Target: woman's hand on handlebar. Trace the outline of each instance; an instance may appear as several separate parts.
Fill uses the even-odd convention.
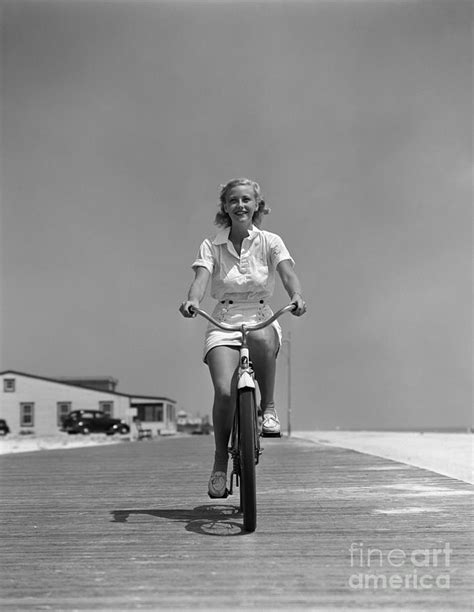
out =
[[[199,302],[196,300],[186,300],[180,305],[179,310],[184,317],[187,318],[191,318],[196,316],[196,312],[193,312],[192,308],[199,308]]]
[[[306,312],[307,308],[302,296],[298,293],[296,293],[291,297],[291,302],[294,306],[293,311],[292,309],[291,313],[296,316],[301,316]]]

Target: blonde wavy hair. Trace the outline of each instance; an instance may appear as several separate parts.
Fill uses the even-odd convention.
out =
[[[229,227],[231,224],[231,220],[229,215],[225,211],[224,205],[225,205],[228,192],[233,188],[240,185],[251,186],[253,189],[257,205],[257,209],[253,216],[253,224],[260,228],[264,216],[270,213],[271,209],[267,207],[261,193],[261,189],[258,183],[252,180],[245,178],[237,178],[231,180],[225,184],[220,186],[219,209],[215,218],[215,224],[220,227]]]

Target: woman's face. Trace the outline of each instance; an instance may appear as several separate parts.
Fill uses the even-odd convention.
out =
[[[224,207],[225,212],[230,216],[232,224],[239,224],[249,226],[252,224],[253,216],[257,209],[257,204],[253,187],[250,185],[238,185],[228,190]]]

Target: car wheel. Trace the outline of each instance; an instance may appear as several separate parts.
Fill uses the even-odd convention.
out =
[[[82,432],[85,436],[86,435],[90,434],[90,429],[88,427],[84,427],[82,428]]]
[[[130,431],[128,426],[124,425],[120,427],[119,432],[121,434],[126,434]]]

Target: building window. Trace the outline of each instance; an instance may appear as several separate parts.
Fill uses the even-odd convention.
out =
[[[99,410],[109,417],[113,417],[113,402],[109,401],[102,401],[100,402],[99,403]]]
[[[145,404],[137,407],[137,415],[139,420],[143,422],[163,422],[163,404]]]
[[[20,403],[20,427],[34,427],[34,403],[30,402],[26,403]]]
[[[5,378],[4,381],[4,392],[15,392],[15,388],[16,388],[15,382],[16,382],[14,378]]]
[[[174,406],[171,404],[167,404],[167,417],[169,422],[173,422],[175,420],[174,411]]]
[[[63,421],[68,415],[71,411],[72,406],[71,402],[58,402],[57,405],[57,423],[58,427],[62,427],[63,423]]]

